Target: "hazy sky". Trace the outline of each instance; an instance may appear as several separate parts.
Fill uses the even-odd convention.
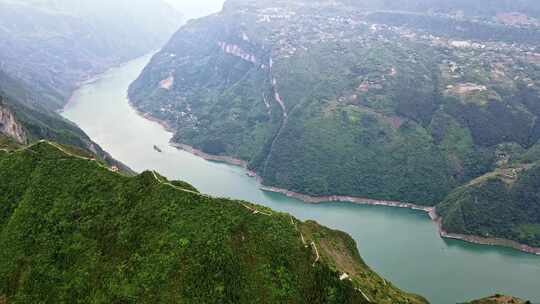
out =
[[[183,15],[189,19],[194,18],[200,17],[214,13],[220,11],[222,7],[225,0],[165,0],[168,2],[180,11]]]

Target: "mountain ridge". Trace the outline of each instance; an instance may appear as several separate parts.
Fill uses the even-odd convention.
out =
[[[273,302],[284,298],[296,303],[367,303],[372,300],[382,303],[428,303],[420,297],[404,293],[377,275],[361,260],[353,240],[345,234],[325,228],[314,222],[301,222],[286,214],[279,213],[245,202],[214,198],[201,194],[185,183],[168,181],[154,172],[145,172],[136,177],[127,177],[69,149],[46,141],[9,151],[0,151],[1,187],[4,194],[0,218],[0,242],[8,242],[12,245],[0,248],[0,294],[7,295],[7,303],[20,303],[29,301],[62,302],[84,301],[90,297],[97,301],[137,299],[141,302],[169,301],[181,298],[202,301],[233,300],[237,303],[249,303],[258,298]],[[101,277],[113,285],[108,287],[91,279],[88,275]],[[109,271],[122,271],[123,276],[113,276]],[[184,267],[177,268],[175,260],[183,260]],[[191,225],[201,226],[191,233]],[[253,286],[249,284],[252,279],[260,283]],[[203,274],[210,270],[216,277]],[[173,274],[179,271],[184,274],[180,276]],[[202,222],[214,223],[208,227]],[[246,281],[236,281],[240,276]],[[313,275],[313,280],[305,280]]]
[[[432,207],[447,199],[456,189],[498,168],[498,164],[512,149],[524,151],[532,149],[540,138],[538,98],[538,55],[535,46],[540,40],[540,25],[532,15],[521,19],[523,24],[509,24],[510,20],[493,15],[455,14],[451,12],[429,12],[415,13],[363,10],[342,2],[306,1],[228,1],[221,13],[192,21],[177,32],[161,52],[157,53],[129,90],[130,101],[138,111],[164,123],[174,134],[172,142],[215,159],[229,160],[244,166],[258,176],[266,189],[287,189],[292,196],[301,193],[311,197],[364,197],[378,201],[411,202]]]
[[[5,195],[0,198],[0,243],[9,242],[10,246],[0,246],[0,300],[4,304],[35,302],[52,303],[82,303],[91,300],[96,303],[107,303],[112,300],[145,303],[187,301],[251,303],[256,299],[271,303],[287,299],[293,303],[428,303],[421,297],[403,292],[372,271],[363,261],[352,238],[345,233],[325,228],[312,221],[301,222],[290,215],[246,202],[212,197],[200,193],[189,184],[178,181],[169,181],[158,173],[147,171],[137,176],[126,177],[77,149],[43,140],[27,146],[14,145],[0,136],[0,188]],[[528,303],[515,298],[497,295],[473,303]],[[258,283],[254,285],[248,283],[253,280]],[[313,275],[313,280],[305,280]]]

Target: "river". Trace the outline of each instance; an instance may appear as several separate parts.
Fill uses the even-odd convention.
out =
[[[151,57],[146,56],[109,71],[78,89],[62,114],[80,126],[89,136],[117,159],[139,172],[146,170],[156,170],[170,179],[179,179],[189,182],[203,192],[217,196],[248,200],[281,211],[290,213],[302,220],[313,219],[326,226],[347,232],[355,239],[362,256],[373,269],[402,289],[423,295],[435,304],[449,304],[499,293],[509,294],[540,303],[540,257],[505,248],[476,245],[453,240],[444,240],[439,237],[437,227],[424,212],[388,207],[355,205],[348,203],[327,203],[315,205],[306,204],[279,194],[263,192],[254,178],[248,177],[243,169],[225,164],[210,162],[170,146],[169,141],[172,135],[161,126],[138,115],[130,106],[126,97],[129,84],[136,79]],[[162,154],[153,149],[154,144],[162,149]]]

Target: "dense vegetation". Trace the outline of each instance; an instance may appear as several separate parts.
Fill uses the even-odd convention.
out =
[[[0,149],[12,150],[16,149],[20,147],[20,145],[11,138],[7,136],[0,134]]]
[[[497,47],[504,37],[519,43],[518,34],[498,35],[496,30],[513,28],[480,23],[490,38],[497,37],[493,47],[483,49],[452,47],[451,40],[445,45],[409,35],[409,31],[425,31],[407,22],[408,30],[379,25],[385,21],[376,14],[358,15],[349,7],[337,5],[327,8],[323,2],[304,6],[301,1],[287,4],[243,1],[230,1],[221,14],[192,22],[177,33],[169,43],[152,61],[130,90],[132,101],[141,109],[166,122],[176,130],[174,141],[194,146],[210,154],[229,155],[245,160],[264,180],[265,184],[317,196],[334,194],[407,201],[433,205],[439,202],[454,188],[494,169],[495,146],[505,142],[516,142],[525,147],[532,145],[540,135],[534,121],[537,115],[536,84],[539,69],[511,51],[501,52]],[[452,29],[480,35],[479,30],[462,30],[463,23],[441,24],[446,36],[462,39]],[[404,14],[404,18],[429,18],[441,23],[452,18],[435,15],[420,15]],[[432,35],[438,35],[437,28],[427,27]],[[500,74],[494,75],[493,69],[500,69]],[[371,26],[372,19],[380,24]]]
[[[452,192],[437,208],[438,213],[443,216],[443,228],[449,232],[478,235],[485,237],[500,237],[515,240],[536,247],[540,247],[540,161],[540,154],[538,154],[538,144],[529,150],[513,156],[508,163],[503,164],[494,171],[478,178]]]
[[[490,2],[488,10],[468,1],[453,1],[439,7],[430,1],[375,1],[358,3],[349,1],[264,1],[232,0],[227,2],[222,13],[191,22],[176,33],[166,47],[157,55],[130,89],[130,98],[139,109],[167,123],[175,132],[174,141],[192,146],[210,154],[233,156],[246,161],[264,180],[264,184],[316,196],[344,195],[414,202],[433,206],[444,200],[441,211],[448,211],[460,192],[471,190],[460,187],[497,169],[507,146],[533,156],[540,138],[540,24],[535,13],[538,6],[530,1]],[[528,195],[527,202],[517,202],[533,184],[523,180],[510,196],[498,184],[485,192],[501,201],[488,200],[469,210],[467,228],[450,225],[455,216],[444,223],[448,230],[508,237],[536,245],[537,231],[534,225],[540,212],[535,208],[513,213],[518,209],[538,205],[538,197]]]
[[[0,303],[17,303],[368,303],[366,297],[377,303],[427,303],[422,298],[401,292],[369,269],[360,258],[354,242],[348,235],[322,227],[313,222],[303,223],[286,214],[278,213],[249,203],[208,197],[197,193],[192,187],[181,182],[168,183],[163,177],[147,172],[135,177],[127,177],[110,171],[93,161],[69,155],[52,144],[42,142],[26,148],[10,152],[0,151],[0,283]],[[345,271],[350,279],[339,279]],[[73,149],[64,146],[63,150],[75,153]]]

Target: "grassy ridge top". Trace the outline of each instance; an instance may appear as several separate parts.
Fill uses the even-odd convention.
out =
[[[187,184],[169,181],[149,171],[134,177],[123,176],[54,144],[42,142],[32,146],[10,152],[0,151],[0,244],[0,298],[9,303],[300,303],[367,303],[367,299],[379,303],[426,303],[421,298],[403,293],[370,270],[361,259],[353,240],[346,234],[324,228],[313,222],[301,223],[290,216],[244,202],[209,197],[198,193]],[[346,271],[351,279],[342,278]]]

